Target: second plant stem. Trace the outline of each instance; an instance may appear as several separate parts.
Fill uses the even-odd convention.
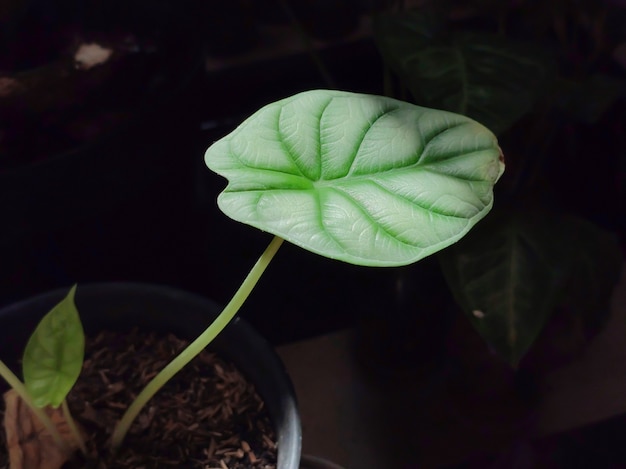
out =
[[[75,421],[72,416],[66,399],[64,399],[61,404],[64,417],[68,425],[70,431],[76,443],[80,449],[83,455],[87,455],[87,450],[85,442],[77,426]]]
[[[282,238],[275,236],[252,268],[231,300],[206,330],[191,343],[150,381],[131,404],[117,425],[113,433],[111,443],[114,450],[118,449],[135,419],[141,410],[160,388],[211,343],[214,338],[224,329],[235,316],[255,286],[283,242]]]

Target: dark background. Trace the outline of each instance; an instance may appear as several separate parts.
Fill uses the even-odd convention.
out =
[[[31,0],[23,16],[23,27],[13,31],[2,22],[4,11],[0,5],[0,75],[43,64],[19,60],[38,52],[45,60],[47,48],[77,25],[95,29],[135,29],[155,39],[158,60],[150,62],[149,76],[138,71],[139,81],[127,97],[130,118],[111,132],[80,144],[61,140],[50,128],[23,134],[24,139],[37,142],[38,155],[0,154],[0,306],[52,289],[103,281],[137,281],[175,286],[226,303],[272,237],[226,218],[217,208],[214,200],[226,183],[204,167],[204,150],[261,106],[307,89],[332,87],[357,92],[383,94],[383,64],[364,22],[362,6],[386,2],[305,0],[289,2],[304,9],[295,11],[334,80],[332,84],[323,76],[277,1],[103,1],[95,0],[78,9],[73,0]],[[403,269],[366,269],[319,257],[285,243],[241,312],[273,344],[285,343],[359,324],[364,346],[359,349],[361,362],[375,372],[432,365],[442,353],[454,311],[435,258]],[[626,169],[617,157],[626,145],[626,117],[622,101],[595,125],[575,127],[554,148],[550,184],[569,207],[626,240]],[[558,440],[566,459],[562,467],[593,467],[589,461],[598,462],[597,449],[608,444],[624,462],[623,445],[614,437],[623,433],[624,420],[621,416],[588,432],[584,429]],[[595,165],[570,165],[568,158],[573,154],[594,155]],[[499,385],[513,374],[508,368],[486,384],[482,375],[476,387]],[[463,317],[464,337],[477,338]],[[398,293],[398,276],[404,278],[406,298]],[[12,118],[0,107],[0,121]],[[547,452],[554,453],[553,442],[547,440]],[[106,104],[106,92],[94,111]],[[484,349],[470,342],[469,350]],[[473,360],[469,372],[477,375]],[[471,467],[486,467],[486,460]],[[517,142],[506,142],[513,151]]]
[[[52,151],[22,165],[0,171],[0,279],[0,306],[53,288],[102,281],[137,281],[172,285],[213,298],[224,305],[272,237],[228,219],[218,211],[214,200],[226,183],[207,169],[202,158],[207,147],[261,106],[302,90],[329,87],[303,46],[299,52],[279,52],[284,45],[264,38],[262,28],[284,28],[288,22],[280,10],[257,12],[255,25],[245,24],[251,18],[225,10],[210,10],[197,4],[193,9],[165,11],[169,19],[159,27],[170,35],[167,42],[179,51],[160,63],[166,85],[157,93],[146,92],[146,102],[139,103],[131,122],[111,134],[81,146]],[[392,296],[395,273],[387,269],[366,269],[320,258],[291,245],[284,245],[242,312],[272,343],[282,343],[352,325],[358,317],[380,313]],[[336,79],[335,88],[382,94],[382,62],[371,39],[356,32],[355,13],[350,15],[342,37],[316,41],[321,58]],[[32,29],[44,39],[64,25],[63,17],[35,12],[37,23]],[[286,40],[299,43],[298,33],[291,33]],[[214,65],[210,72],[204,65],[208,57]],[[257,58],[276,49],[269,59]],[[4,43],[5,47],[28,47],[24,45]],[[74,12],[70,15],[83,22],[84,17]],[[28,138],[42,138],[38,133]]]
[[[141,69],[119,72],[119,80],[133,83],[120,98],[108,89],[95,92],[94,112],[107,107],[109,100],[120,99],[129,118],[115,129],[91,140],[65,142],[51,126],[22,134],[23,140],[36,142],[37,157],[19,152],[0,154],[0,306],[54,288],[100,281],[136,281],[172,285],[226,303],[270,240],[270,236],[228,219],[218,211],[214,200],[226,183],[207,169],[202,159],[206,148],[263,105],[304,90],[330,87],[352,91],[383,94],[384,67],[365,20],[367,11],[393,1],[287,1],[333,81],[322,73],[280,1],[117,1],[78,3],[73,0],[14,0],[6,5],[20,21],[11,29],[6,10],[0,9],[0,75],[43,66],[75,31],[128,31],[151,39],[157,55]],[[420,324],[420,331],[446,327],[450,298],[434,258],[403,269],[365,269],[322,258],[285,244],[241,313],[273,343],[283,343],[353,325],[367,317],[392,322],[406,312],[401,306],[410,304],[409,336],[415,332],[418,312],[438,310],[432,325]],[[623,236],[626,230],[625,204],[626,168],[620,167],[617,144],[624,144],[626,123],[620,102],[594,126],[573,128],[553,149],[550,184],[562,203],[602,226]],[[568,164],[573,153],[594,155],[594,165]],[[410,301],[397,296],[398,275],[409,281]],[[438,334],[430,334],[426,349],[438,342]],[[518,143],[511,139],[504,149],[515,151]],[[0,121],[13,118],[0,107]],[[406,321],[389,333],[398,334],[405,329]],[[42,97],[56,93],[58,87],[51,86]]]

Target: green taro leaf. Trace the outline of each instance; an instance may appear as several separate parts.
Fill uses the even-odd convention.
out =
[[[538,335],[558,302],[559,285],[563,278],[555,271],[543,245],[550,240],[549,228],[542,219],[538,224],[527,221],[517,215],[499,214],[490,218],[461,243],[439,256],[447,282],[460,305],[483,338],[503,357],[512,365],[516,366]]]
[[[418,104],[463,114],[479,121],[497,134],[501,133],[530,111],[553,77],[554,69],[553,60],[543,47],[511,41],[497,34],[457,31],[453,32],[446,30],[444,21],[426,11],[421,10],[382,15],[376,18],[374,24],[374,36],[378,47],[386,63],[402,80]]]
[[[540,212],[494,214],[463,240],[439,256],[446,279],[455,297],[481,336],[503,357],[515,367],[537,338],[556,307],[560,305],[569,305],[571,313],[588,317],[602,315],[607,310],[610,293],[619,277],[622,256],[616,240],[608,233],[581,219]]]
[[[40,322],[28,341],[23,358],[23,372],[25,385],[35,404],[39,407],[50,405],[56,408],[61,404],[75,383],[82,369],[84,353],[84,334],[79,315],[74,302],[76,286],[73,286],[67,296],[50,311]]]
[[[488,213],[493,203],[493,187],[505,168],[495,136],[483,126],[466,117],[447,112],[428,109],[385,97],[328,90],[315,90],[298,94],[263,107],[231,133],[211,146],[205,155],[207,167],[228,179],[229,184],[217,199],[220,209],[231,218],[274,234],[315,253],[355,264],[375,266],[394,266],[412,263],[457,241]]]

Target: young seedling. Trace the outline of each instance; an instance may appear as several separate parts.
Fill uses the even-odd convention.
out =
[[[315,90],[298,94],[263,107],[207,150],[205,160],[208,168],[228,179],[228,185],[218,198],[219,208],[229,217],[275,235],[236,293],[215,321],[193,342],[152,380],[129,407],[114,432],[112,443],[117,447],[144,405],[165,383],[213,340],[239,311],[284,239],[320,255],[363,266],[399,266],[413,263],[456,242],[490,211],[493,203],[493,187],[504,171],[504,161],[495,136],[485,127],[466,117],[447,112],[429,109],[385,97],[328,90]]]
[[[0,360],[0,374],[33,412],[46,428],[58,446],[64,451],[68,451],[68,446],[61,436],[55,425],[45,411],[46,407],[61,408],[65,419],[74,438],[81,451],[86,455],[86,447],[67,406],[66,398],[78,378],[82,368],[84,353],[84,335],[82,326],[74,300],[76,286],[73,286],[66,297],[47,313],[41,320],[27,342],[22,361],[23,382]]]
[[[152,380],[129,406],[112,435],[112,448],[119,447],[136,416],[156,392],[210,343],[231,321],[247,298],[284,240],[326,257],[364,266],[399,266],[413,263],[456,242],[490,211],[493,203],[493,187],[504,170],[503,159],[495,137],[489,130],[469,118],[447,112],[428,109],[385,97],[328,90],[316,90],[298,94],[263,107],[231,133],[215,143],[207,150],[205,158],[208,167],[228,180],[228,185],[218,198],[219,208],[231,218],[271,233],[274,237],[233,297],[214,322]],[[63,369],[48,366],[44,373],[37,364],[50,358],[41,350],[26,355],[32,355],[33,395],[42,390],[45,378],[54,383],[70,383],[70,373],[55,378]],[[47,350],[60,351],[58,342],[67,340],[50,332]],[[37,402],[58,403],[65,385],[54,394],[54,400],[47,398]],[[70,334],[83,335],[76,328]]]

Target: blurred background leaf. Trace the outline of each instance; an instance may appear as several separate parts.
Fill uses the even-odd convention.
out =
[[[374,37],[385,63],[398,75],[405,86],[409,89],[417,104],[464,114],[480,122],[497,134],[501,133],[530,111],[539,97],[554,78],[554,60],[543,46],[510,40],[499,34],[476,31],[449,31],[443,17],[434,10],[413,11],[378,16],[374,22]]]
[[[580,218],[538,211],[500,213],[490,216],[463,240],[439,255],[445,277],[456,299],[482,337],[505,359],[513,366],[517,366],[557,306],[567,302],[573,314],[592,316],[607,310],[611,292],[618,280],[622,256],[617,240],[611,234]]]

